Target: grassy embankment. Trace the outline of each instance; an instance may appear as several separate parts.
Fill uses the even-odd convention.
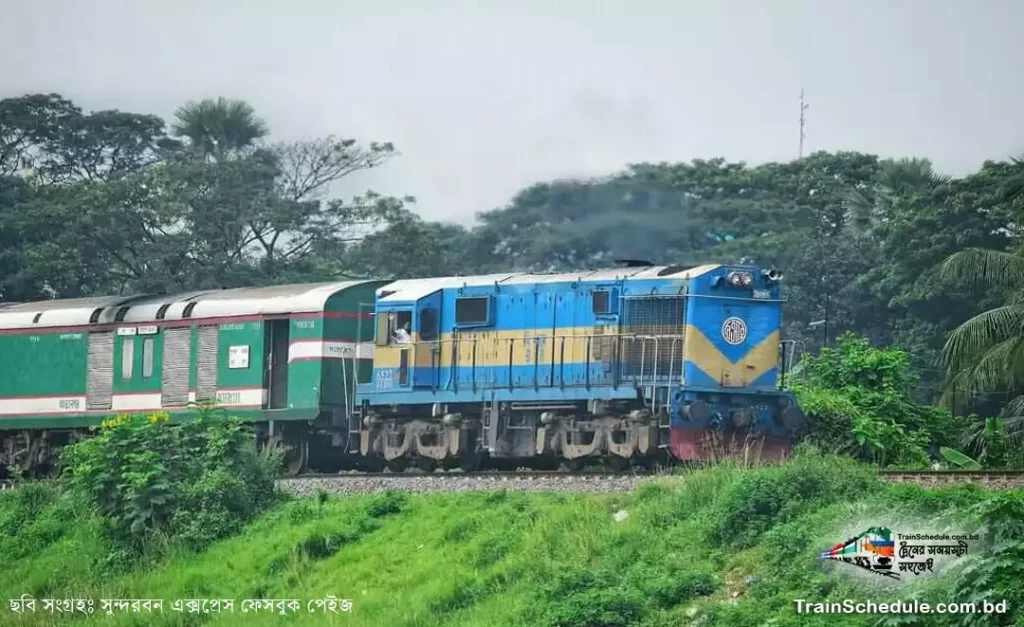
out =
[[[958,582],[953,575],[895,585],[874,575],[856,576],[851,566],[819,561],[818,553],[870,526],[885,525],[915,532],[950,526],[968,532],[971,508],[992,495],[971,487],[925,491],[912,486],[880,484],[870,469],[837,459],[808,456],[781,467],[744,471],[732,467],[696,472],[645,486],[633,494],[589,495],[498,493],[305,499],[282,503],[236,536],[196,555],[166,547],[141,563],[125,566],[113,557],[96,521],[67,498],[31,484],[0,496],[0,625],[247,625],[481,626],[554,625],[566,627],[704,625],[873,625],[879,616],[796,615],[794,600],[910,598],[914,593],[936,601],[950,601]],[[41,598],[164,598],[164,615],[62,616],[37,612],[17,619],[6,602],[25,593]],[[234,615],[189,615],[168,611],[171,598],[234,598]],[[295,617],[239,613],[242,598],[297,598],[305,609]],[[306,600],[329,594],[354,601],[353,613],[326,617],[305,612]],[[1015,492],[1001,507],[1014,507],[1024,496]],[[979,596],[1005,596],[1005,590],[992,590]],[[629,517],[618,523],[613,515],[622,509]],[[925,616],[919,624],[937,624]]]

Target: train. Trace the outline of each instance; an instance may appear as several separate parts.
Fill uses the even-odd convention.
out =
[[[350,281],[0,304],[0,468],[45,475],[57,471],[58,449],[85,436],[105,419],[121,414],[165,412],[176,422],[196,413],[198,403],[211,403],[252,424],[258,445],[283,449],[287,474],[345,469],[479,469],[481,464],[578,468],[594,462],[618,468],[658,463],[659,459],[701,462],[742,457],[772,462],[787,458],[806,418],[785,378],[787,365],[782,337],[782,275],[778,270],[747,265],[661,265],[629,260],[613,268],[550,274],[511,272],[476,276]]]

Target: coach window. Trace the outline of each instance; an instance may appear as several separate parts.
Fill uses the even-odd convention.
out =
[[[143,357],[142,374],[143,378],[151,378],[153,374],[154,360],[154,338],[145,338],[143,342]]]
[[[134,337],[127,337],[122,340],[122,379],[131,379],[133,375],[134,347]]]
[[[489,323],[489,299],[486,297],[468,297],[456,299],[456,304],[455,321],[457,325],[484,325]]]
[[[610,294],[608,290],[596,290],[593,292],[592,311],[595,314],[607,314],[611,312],[610,307]]]

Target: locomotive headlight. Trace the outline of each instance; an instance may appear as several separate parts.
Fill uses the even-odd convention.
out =
[[[735,287],[750,287],[753,282],[752,274],[740,272],[733,272],[729,274],[728,279],[729,283]]]

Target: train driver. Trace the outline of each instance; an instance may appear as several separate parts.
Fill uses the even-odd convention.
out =
[[[394,339],[397,344],[406,344],[411,343],[411,335],[409,331],[409,322],[405,322],[404,324],[396,329],[394,333]]]

